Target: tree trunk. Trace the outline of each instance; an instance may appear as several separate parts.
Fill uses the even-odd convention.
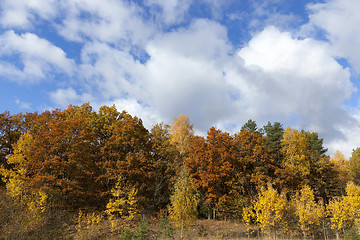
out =
[[[327,240],[327,236],[326,233],[327,235],[326,230],[325,220],[323,220],[322,224],[323,222],[323,230],[324,236],[324,240]]]
[[[181,221],[181,226],[180,235],[180,239],[183,239],[183,231],[184,227],[183,218]]]

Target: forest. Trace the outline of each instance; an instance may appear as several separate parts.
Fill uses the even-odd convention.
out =
[[[0,239],[222,239],[263,239],[267,238],[302,239],[360,239],[360,148],[354,149],[349,160],[340,151],[329,157],[318,133],[284,127],[280,122],[269,123],[259,129],[254,120],[247,121],[237,133],[230,134],[211,126],[206,136],[197,136],[188,117],[180,115],[169,125],[162,123],[156,124],[149,130],[144,127],[141,119],[124,111],[120,112],[113,106],[102,106],[96,111],[88,104],[41,112],[10,114],[9,110],[0,114]],[[187,235],[198,221],[209,221],[213,224],[224,222],[229,226],[239,226],[240,235],[211,235],[203,225],[196,226],[196,234]]]

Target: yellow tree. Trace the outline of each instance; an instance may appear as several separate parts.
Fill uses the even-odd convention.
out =
[[[185,227],[189,225],[196,217],[196,213],[197,207],[199,200],[199,198],[196,187],[187,169],[183,168],[181,171],[179,176],[175,184],[174,194],[170,196],[171,203],[169,207],[169,215],[170,219],[174,221],[177,227],[180,228],[181,237],[182,239],[182,234]]]
[[[310,172],[310,168],[309,161],[307,161],[307,157],[308,153],[306,138],[300,131],[287,127],[284,133],[283,138],[281,141],[282,147],[282,152],[284,156],[284,159],[282,163],[283,167],[293,170],[297,174],[303,177],[309,176]]]
[[[277,231],[286,231],[288,227],[288,223],[286,217],[288,214],[289,205],[285,195],[279,193],[269,184],[267,189],[263,187],[259,193],[257,201],[254,202],[255,218],[256,222],[258,222],[263,232],[269,234],[273,233],[276,237]]]
[[[48,195],[43,191],[31,191],[31,189],[27,187],[24,178],[26,176],[27,172],[26,166],[27,162],[26,156],[29,152],[29,147],[33,141],[32,135],[28,132],[27,132],[22,135],[14,146],[14,154],[8,156],[7,163],[13,167],[11,168],[7,168],[3,166],[0,168],[0,172],[6,185],[7,195],[11,197],[16,208],[16,210],[12,213],[11,217],[17,220],[14,221],[20,223],[19,228],[20,226],[19,232],[28,232],[40,226],[45,222],[45,212],[49,205]],[[10,225],[4,224],[9,226],[5,228],[9,228]]]
[[[337,177],[338,185],[341,187],[339,188],[337,193],[338,195],[342,195],[345,194],[345,187],[348,181],[349,182],[351,180],[351,176],[349,168],[349,162],[346,158],[340,151],[336,151],[334,155],[331,157],[330,161],[334,166],[335,171],[338,173],[338,179]],[[336,190],[338,189],[333,189]]]
[[[138,191],[133,187],[129,187],[125,186],[122,178],[119,179],[115,186],[111,191],[111,197],[106,207],[105,213],[109,215],[111,221],[117,218],[124,218],[128,220],[132,220],[139,212],[138,207],[136,196]]]
[[[336,230],[337,235],[337,239],[339,239],[339,233],[342,232],[344,233],[346,229],[349,229],[354,226],[355,222],[358,221],[359,216],[360,212],[360,186],[355,185],[353,182],[348,182],[346,189],[346,196],[343,196],[330,202],[327,207],[328,213],[330,217],[331,224],[331,228]]]
[[[299,220],[299,226],[304,235],[305,240],[307,236],[312,230],[314,230],[321,224],[321,220],[325,217],[325,210],[322,204],[316,203],[313,191],[308,185],[305,185],[300,191],[297,195],[295,199],[295,213]]]
[[[194,134],[193,126],[190,122],[189,118],[182,114],[180,116],[173,121],[170,130],[171,135],[170,140],[173,145],[177,148],[179,152],[181,157],[185,156],[188,152],[189,147],[192,141]]]
[[[7,192],[10,196],[15,198],[19,197],[24,196],[26,190],[25,190],[23,177],[27,176],[26,175],[26,166],[27,160],[25,156],[28,155],[30,147],[33,142],[33,136],[28,132],[21,136],[14,148],[14,154],[9,156],[8,155],[7,163],[13,167],[11,169],[7,169],[3,167],[1,169],[1,175],[3,176],[3,180],[6,184]]]

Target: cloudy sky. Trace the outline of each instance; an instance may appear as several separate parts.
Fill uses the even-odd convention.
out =
[[[169,123],[177,116],[182,113],[188,116],[199,134],[204,134],[212,126],[234,133],[249,119],[254,119],[260,127],[269,122],[279,121],[285,126],[317,132],[324,138],[330,154],[339,149],[348,157],[353,149],[360,146],[360,108],[359,104],[360,68],[360,0],[258,0],[71,0],[0,0],[0,112],[10,109],[11,113],[41,111],[46,109],[65,108],[70,104],[81,104],[88,101],[96,110],[99,106],[116,104],[117,108],[142,118],[146,127],[151,128],[152,124],[163,121]]]

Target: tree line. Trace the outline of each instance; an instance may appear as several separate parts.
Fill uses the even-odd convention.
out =
[[[168,212],[171,218],[183,228],[186,224],[186,219],[201,218],[226,219],[240,219],[248,223],[257,223],[264,232],[271,233],[297,227],[306,236],[323,223],[340,232],[354,227],[358,217],[360,191],[356,184],[360,184],[360,148],[355,149],[349,161],[338,151],[333,157],[328,156],[318,133],[283,127],[280,122],[269,123],[259,129],[255,122],[250,120],[234,135],[212,127],[205,137],[195,135],[192,124],[186,116],[181,115],[169,125],[158,123],[149,130],[144,127],[140,118],[118,110],[113,106],[103,106],[95,112],[89,104],[78,106],[70,106],[66,109],[13,115],[6,111],[0,114],[0,141],[1,187],[3,191],[19,209],[32,209],[34,217],[39,217],[43,214],[60,211],[104,212],[109,219],[124,218],[131,220],[138,214],[152,214],[162,211]],[[292,221],[285,221],[285,217],[293,216]],[[346,211],[350,212],[347,217],[341,216]]]

